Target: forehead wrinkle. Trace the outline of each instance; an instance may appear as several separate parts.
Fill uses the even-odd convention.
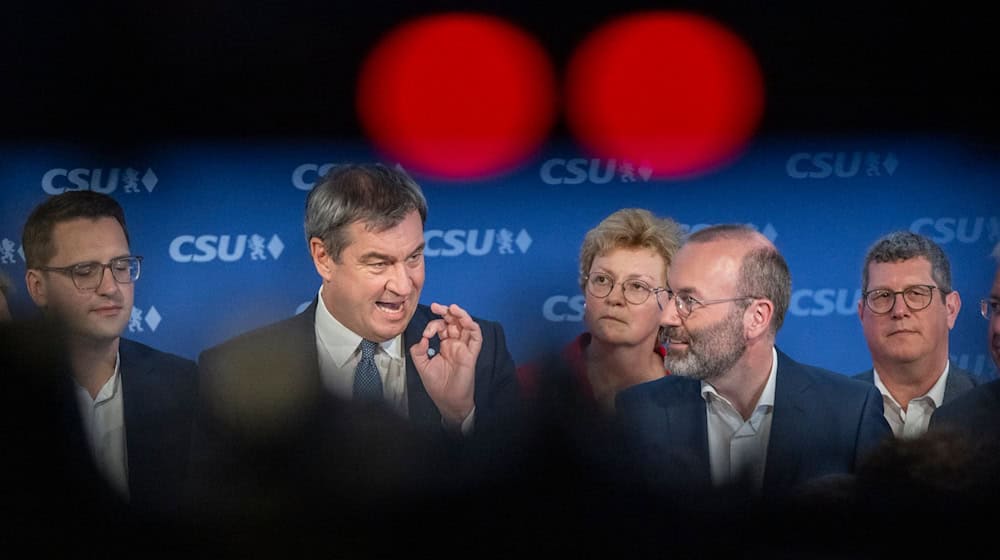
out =
[[[358,260],[364,262],[374,260],[382,260],[394,263],[401,259],[397,257],[377,250],[371,250],[358,256]],[[421,242],[415,249],[405,254],[404,259],[423,250],[425,246],[425,242]]]

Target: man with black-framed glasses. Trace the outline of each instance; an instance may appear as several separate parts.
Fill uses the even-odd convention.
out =
[[[65,335],[65,361],[69,366],[66,401],[75,405],[80,423],[72,423],[70,438],[81,437],[99,473],[122,500],[144,511],[171,512],[181,505],[180,499],[184,487],[196,400],[197,376],[195,362],[120,337],[130,318],[134,300],[135,282],[140,278],[142,257],[132,254],[123,209],[111,196],[89,191],[69,191],[46,199],[33,210],[24,225],[22,241],[26,263],[27,292],[46,318],[57,324]]]
[[[862,297],[858,304],[858,313],[874,367],[854,377],[874,384],[883,396],[885,416],[896,437],[913,438],[925,433],[936,409],[980,383],[978,378],[949,361],[949,334],[955,323],[962,304],[959,293],[952,288],[950,263],[943,250],[929,238],[909,231],[894,231],[880,238],[867,251],[862,271]]]
[[[667,343],[666,365],[673,375],[624,390],[618,396],[617,409],[626,443],[653,489],[673,495],[699,493],[714,488],[777,497],[789,496],[816,479],[851,474],[891,431],[882,416],[882,404],[877,391],[869,385],[829,371],[796,362],[775,347],[775,339],[790,301],[791,279],[785,259],[767,238],[747,225],[710,226],[689,236],[675,256],[667,275],[669,291],[663,319]]]

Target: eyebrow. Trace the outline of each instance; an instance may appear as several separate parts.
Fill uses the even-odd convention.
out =
[[[619,279],[617,275],[601,267],[597,267],[591,274],[598,273],[613,277],[616,281],[633,280],[642,280],[648,283],[655,283],[653,277],[645,274],[637,273],[630,273]]]
[[[366,263],[376,261],[384,261],[395,262],[396,258],[386,254],[372,251],[374,252],[369,252],[362,255],[358,258],[359,262],[364,262]]]
[[[369,263],[373,261],[387,261],[391,263],[395,263],[397,259],[393,256],[375,251],[372,251],[359,256],[359,262]],[[404,258],[407,258],[423,251],[425,247],[425,243],[422,243]]]
[[[84,261],[79,261],[65,266],[67,266],[89,265],[94,264],[107,264],[97,260],[88,260]],[[111,257],[108,261],[108,263],[112,262],[112,261],[124,258],[129,258],[133,255],[129,254],[125,254],[123,255]]]

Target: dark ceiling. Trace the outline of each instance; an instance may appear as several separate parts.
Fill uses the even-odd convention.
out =
[[[502,16],[537,36],[560,69],[575,45],[600,23],[627,11],[655,7],[693,10],[717,19],[742,36],[757,53],[765,75],[768,100],[762,130],[779,134],[906,131],[955,133],[994,140],[998,93],[995,30],[982,14],[947,3],[937,9],[873,2],[609,2],[606,8],[573,4],[453,2],[417,3],[402,7],[386,2],[248,2],[207,0],[202,2],[147,3],[143,2],[41,3],[6,9],[0,24],[0,111],[2,136],[9,140],[43,137],[131,142],[178,136],[291,136],[356,137],[360,130],[353,111],[353,84],[361,59],[382,33],[410,17],[450,9],[472,9]]]

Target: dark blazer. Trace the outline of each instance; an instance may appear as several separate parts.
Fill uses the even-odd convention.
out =
[[[774,408],[762,490],[765,495],[783,495],[810,480],[823,476],[855,472],[864,457],[892,432],[884,418],[881,396],[874,387],[826,370],[797,363],[778,349]],[[677,376],[670,376],[623,390],[617,398],[617,410],[626,443],[644,476],[658,489],[701,491],[711,488],[706,403],[702,397],[698,380]]]
[[[130,504],[137,507],[172,511],[178,507],[187,472],[193,426],[197,400],[197,368],[195,362],[175,355],[159,351],[138,342],[121,339],[119,348],[121,381],[123,398]]]
[[[199,361],[202,389],[207,397],[210,417],[237,433],[272,433],[276,430],[288,433],[322,402],[328,402],[320,375],[314,324],[317,303],[314,299],[311,306],[296,316],[246,333],[202,352]],[[474,398],[476,409],[475,432],[489,432],[516,410],[518,394],[514,362],[507,348],[502,328],[498,323],[476,319],[482,330],[483,344],[476,364]],[[441,431],[441,415],[427,392],[411,359],[406,359],[406,373],[409,419],[415,426],[431,431]],[[403,335],[404,352],[419,341],[426,324],[437,317],[427,306],[419,305]],[[435,336],[430,343],[431,348],[438,350],[441,342]]]
[[[981,383],[980,378],[970,372],[958,367],[954,364],[950,364],[948,377],[946,382],[942,405],[951,401],[956,397]],[[874,374],[872,369],[853,375],[853,378],[869,383],[874,384]]]
[[[984,436],[990,436],[1000,444],[1000,379],[983,384],[967,392],[955,399],[941,406],[933,415],[930,422],[930,430],[945,428],[956,429],[973,438],[980,438]]]

